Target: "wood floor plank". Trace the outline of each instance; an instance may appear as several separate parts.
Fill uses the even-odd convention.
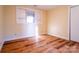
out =
[[[63,52],[61,53],[67,52],[71,52],[69,51],[74,52],[74,50],[79,50],[79,43],[78,42],[70,41],[60,38],[46,34],[42,35],[40,35],[37,40],[35,37],[22,38],[9,41],[5,42],[2,48],[2,51],[0,52],[5,53],[58,53]],[[68,48],[66,47],[64,46],[68,46]],[[72,50],[67,50],[70,49]],[[72,49],[73,47],[73,51]]]

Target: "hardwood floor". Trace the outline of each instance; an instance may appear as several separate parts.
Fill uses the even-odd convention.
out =
[[[74,53],[72,52],[78,53],[79,51],[79,43],[78,42],[70,41],[63,39],[53,36],[47,35],[40,35],[38,39],[34,37],[25,38],[19,39],[14,40],[5,42],[2,48],[2,51],[0,52],[5,53]]]

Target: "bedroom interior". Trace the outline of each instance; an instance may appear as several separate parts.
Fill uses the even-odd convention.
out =
[[[3,5],[5,6],[0,6],[0,49],[1,53],[75,53],[73,52],[78,53],[79,51],[79,43],[78,30],[79,30],[77,26],[78,26],[78,14],[79,6],[60,5],[21,5],[23,6],[19,5],[9,5],[11,6],[5,5],[7,6]]]

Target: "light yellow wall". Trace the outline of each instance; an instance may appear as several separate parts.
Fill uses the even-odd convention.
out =
[[[11,35],[13,35],[18,34],[23,32],[23,25],[21,24],[17,24],[16,19],[16,6],[4,6],[4,14],[5,12],[4,19],[4,23],[5,27],[3,28],[5,28],[4,33],[5,31],[4,35],[5,33],[5,37]],[[39,18],[40,23],[39,28],[39,34],[46,34],[47,33],[47,29],[45,23],[46,25],[45,19],[46,21],[46,12],[42,10],[35,9],[31,8],[32,9],[36,12],[38,12],[40,19]],[[25,8],[26,10],[27,6],[19,6],[20,8]],[[26,26],[26,28],[27,28],[27,27]],[[17,7],[18,7],[18,6],[17,6]]]
[[[5,35],[10,35],[15,34],[21,31],[21,26],[16,23],[16,6],[4,6],[4,11],[5,15],[4,13],[4,19],[5,31]]]
[[[39,28],[39,34],[45,34],[49,33],[47,34],[58,36],[64,38],[68,38],[68,7],[66,6],[61,6],[63,7],[58,7],[48,11],[41,10],[33,8],[29,8],[32,10],[36,12],[38,12],[39,16],[38,14],[39,22],[38,26]],[[16,6],[4,6],[4,26],[5,30],[4,31],[5,37],[11,35],[19,34],[20,32],[20,35],[23,31],[23,25],[21,24],[17,24],[16,19]],[[20,6],[18,6],[25,9],[30,7],[27,6]]]
[[[49,11],[48,12],[48,34],[57,36],[62,38],[66,38],[67,40],[68,36],[68,6],[60,6],[62,7],[58,7],[53,9]]]
[[[39,29],[39,34],[47,34],[47,12],[45,11],[40,11],[39,14],[40,12],[40,17],[41,19],[40,18]]]

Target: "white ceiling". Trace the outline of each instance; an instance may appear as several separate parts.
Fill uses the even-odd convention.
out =
[[[37,8],[45,10],[47,10],[57,7],[57,5],[38,5]]]
[[[51,10],[49,9],[55,8],[61,5],[30,5],[30,7],[31,7],[44,10]]]

